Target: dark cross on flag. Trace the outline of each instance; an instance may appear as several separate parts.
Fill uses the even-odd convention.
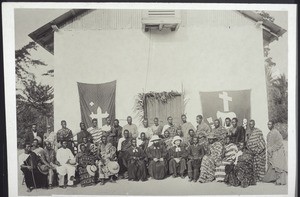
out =
[[[213,127],[213,121],[216,119],[220,119],[223,124],[228,116],[231,119],[236,117],[240,120],[245,118],[249,120],[250,118],[250,108],[251,110],[250,101],[250,90],[242,90],[238,91],[227,91],[205,92],[200,92],[200,96],[202,107],[203,115],[208,123]]]
[[[115,117],[115,101],[116,85],[116,81],[100,84],[94,84],[78,83],[78,88],[80,101],[81,117],[82,121],[89,127],[92,126],[92,119],[98,119],[98,126],[101,127],[106,123],[102,120],[109,117],[113,120]]]

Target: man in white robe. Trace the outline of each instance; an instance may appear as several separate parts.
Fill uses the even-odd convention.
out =
[[[67,173],[68,177],[68,181],[67,185],[72,187],[74,185],[76,164],[74,156],[71,151],[71,150],[67,148],[67,141],[63,141],[62,143],[62,147],[57,150],[57,155],[56,155],[59,166],[58,165],[57,169],[59,180],[59,187],[65,188],[64,183],[64,177]]]

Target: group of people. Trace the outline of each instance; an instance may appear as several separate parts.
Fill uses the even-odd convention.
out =
[[[185,178],[187,175],[189,181],[204,183],[215,181],[223,182],[228,185],[246,187],[254,185],[258,182],[274,182],[279,185],[286,184],[287,176],[287,166],[282,137],[278,130],[274,128],[274,122],[268,121],[269,132],[265,141],[262,131],[255,127],[255,121],[244,122],[239,127],[237,118],[226,118],[225,124],[221,126],[220,119],[215,119],[213,127],[205,123],[201,115],[196,116],[197,124],[196,128],[188,121],[186,115],[181,116],[182,123],[178,126],[173,123],[173,117],[168,117],[166,126],[159,125],[159,119],[155,117],[153,126],[148,126],[148,120],[144,118],[142,127],[138,128],[132,121],[131,116],[127,117],[127,125],[121,127],[117,118],[111,123],[110,117],[106,118],[106,125],[99,127],[97,119],[92,119],[92,127],[87,129],[84,123],[80,122],[80,131],[75,136],[67,126],[66,120],[61,121],[62,128],[55,133],[50,131],[43,134],[37,131],[37,125],[33,124],[31,130],[25,136],[25,146],[24,153],[19,156],[19,164],[24,175],[24,180],[29,192],[36,188],[52,188],[57,185],[62,188],[75,187],[79,184],[83,187],[99,183],[103,185],[108,181],[113,183],[120,179],[128,179],[128,181],[146,181],[150,178],[160,180],[169,176]]]

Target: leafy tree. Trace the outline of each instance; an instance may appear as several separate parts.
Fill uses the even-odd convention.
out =
[[[53,87],[48,85],[44,85],[37,83],[35,75],[29,70],[33,67],[42,66],[48,66],[44,62],[32,58],[31,53],[32,50],[37,50],[38,46],[35,42],[31,42],[26,45],[20,49],[15,51],[15,65],[16,83],[17,92],[16,96],[17,118],[17,127],[18,147],[21,147],[23,143],[24,135],[30,127],[32,123],[38,123],[38,129],[45,131],[48,125],[53,126],[53,103],[52,101],[54,97],[53,91]],[[47,71],[48,75],[53,76],[53,72]]]

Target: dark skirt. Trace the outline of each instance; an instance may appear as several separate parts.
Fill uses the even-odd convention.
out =
[[[37,188],[44,188],[48,186],[48,179],[47,181],[48,176],[43,174],[37,169],[30,170],[26,168],[21,168],[22,173],[23,171],[26,186],[28,187],[26,188],[32,188],[30,187]]]
[[[78,168],[78,172],[80,180],[80,183],[82,187],[93,185],[94,185],[95,181],[95,177],[90,175],[87,170],[86,167],[83,167],[79,166]]]

